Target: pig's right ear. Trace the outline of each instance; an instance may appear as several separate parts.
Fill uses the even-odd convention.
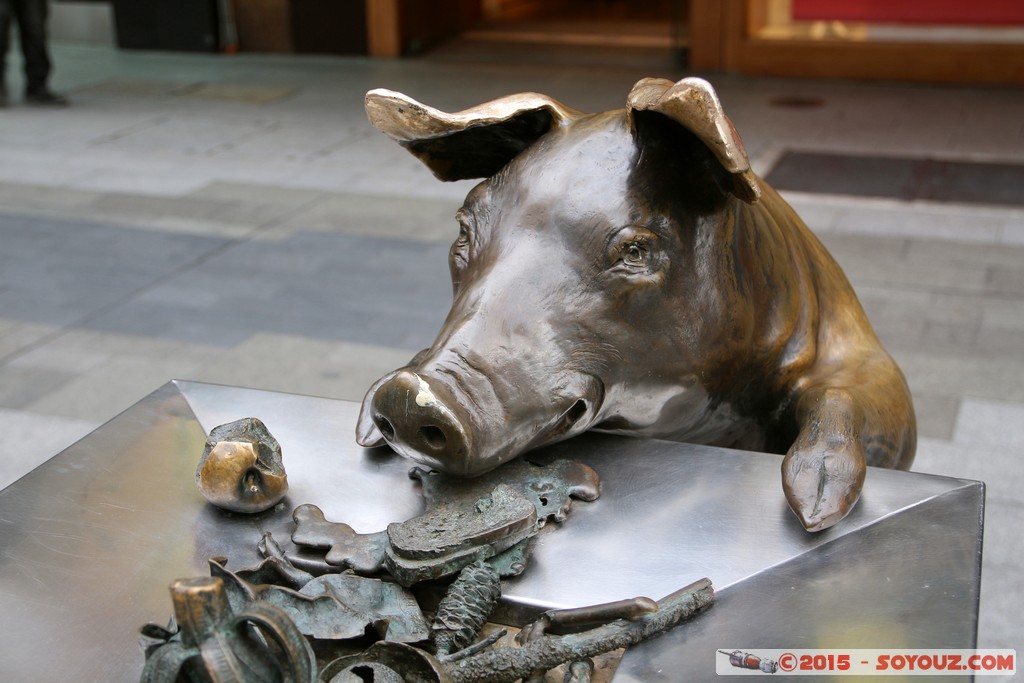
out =
[[[551,129],[565,125],[582,114],[546,96],[535,93],[524,93],[503,97],[460,112],[446,113],[418,102],[400,93],[384,89],[374,89],[365,96],[365,108],[372,124],[407,149],[429,167],[436,177],[445,181],[490,177],[499,171],[510,161]]]
[[[725,186],[730,192],[747,203],[754,203],[760,198],[760,188],[757,177],[752,171],[740,137],[725,113],[712,86],[704,79],[689,77],[674,83],[665,79],[647,78],[636,83],[628,97],[627,109],[635,125],[638,112],[651,112],[659,114],[692,133],[711,153],[717,166],[728,174]]]

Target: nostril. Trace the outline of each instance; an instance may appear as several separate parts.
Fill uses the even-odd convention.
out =
[[[585,401],[581,399],[576,401],[566,414],[565,416],[566,426],[571,427],[583,417],[587,410],[587,405]]]
[[[389,441],[393,441],[395,437],[395,431],[393,426],[389,420],[382,416],[376,416],[375,420],[374,420],[377,427],[385,439]]]
[[[440,428],[432,425],[427,425],[420,428],[419,433],[424,442],[430,447],[435,450],[443,449],[446,445],[447,441],[445,434]]]

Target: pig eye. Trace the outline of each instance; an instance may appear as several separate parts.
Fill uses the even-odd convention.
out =
[[[632,268],[641,268],[646,267],[647,263],[648,252],[645,246],[637,242],[633,242],[625,246],[622,253],[622,260],[624,264]]]
[[[658,246],[658,235],[643,226],[630,225],[620,229],[609,236],[607,244],[607,266],[611,272],[628,277],[646,277],[664,268],[664,258]]]
[[[464,247],[469,245],[470,240],[468,228],[464,225],[460,225],[460,232],[458,237],[455,242],[455,247]]]
[[[470,229],[464,222],[460,221],[460,230],[459,235],[451,247],[449,254],[450,262],[453,272],[463,269],[468,263],[470,247]]]

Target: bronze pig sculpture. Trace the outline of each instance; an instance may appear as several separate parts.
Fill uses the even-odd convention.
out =
[[[842,270],[788,204],[751,170],[742,143],[709,83],[691,77],[677,82],[645,78],[630,91],[627,109],[587,115],[540,94],[511,95],[452,115],[381,88],[366,94],[370,122],[424,162],[441,181],[483,177],[456,215],[461,229],[448,256],[455,300],[434,345],[373,384],[363,402],[356,439],[363,446],[389,444],[399,453],[436,470],[467,476],[483,473],[531,449],[593,430],[785,454],[781,477],[788,502],[808,531],[825,529],[843,518],[858,500],[868,465],[909,469],[917,442],[911,398],[902,372],[880,344]]]

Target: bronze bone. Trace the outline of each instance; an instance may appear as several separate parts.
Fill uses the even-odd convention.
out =
[[[370,122],[422,160],[442,180],[482,178],[457,214],[461,230],[449,253],[455,302],[435,342],[405,366],[379,379],[366,394],[356,438],[364,447],[388,443],[398,452],[435,469],[472,477],[524,452],[591,429],[785,454],[781,477],[788,502],[808,531],[828,528],[847,514],[859,497],[867,465],[909,469],[917,442],[911,397],[901,371],[880,344],[841,268],[786,202],[751,170],[741,141],[707,81],[689,77],[678,82],[645,78],[631,90],[627,109],[586,115],[536,93],[513,95],[450,115],[389,90],[373,90],[365,98]]]

